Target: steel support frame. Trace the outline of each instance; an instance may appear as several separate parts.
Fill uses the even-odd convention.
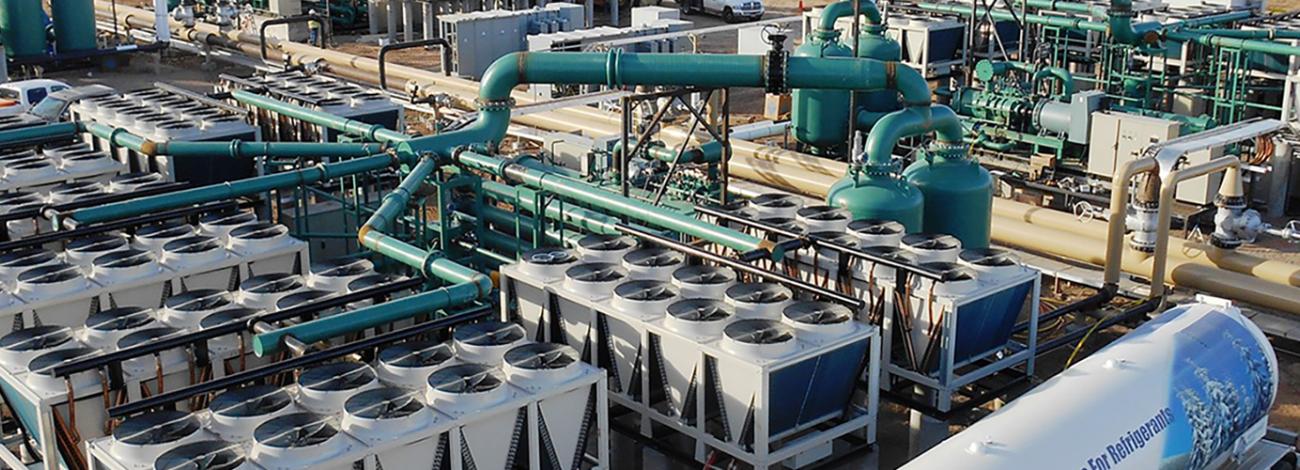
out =
[[[722,159],[718,166],[720,189],[719,199],[724,205],[727,201],[727,188],[729,181],[728,163],[732,154],[730,139],[730,91],[727,87],[718,89],[690,87],[657,92],[634,94],[620,98],[621,118],[621,128],[620,145],[615,156],[620,192],[625,198],[631,193],[627,177],[630,160],[641,153],[649,145],[650,137],[659,130],[668,110],[676,103],[680,103],[691,115],[690,130],[682,143],[678,145],[676,155],[661,186],[655,190],[652,202],[658,204],[677,170],[681,157],[691,145],[691,138],[698,127],[703,127],[710,137],[722,144]],[[634,146],[628,151],[634,127],[634,113],[642,102],[653,102],[668,97],[668,102],[662,105],[648,121],[641,123],[642,129],[638,132]],[[719,92],[720,101],[718,105],[720,123],[711,123],[704,111],[715,91]],[[702,106],[696,108],[685,96],[703,94]]]

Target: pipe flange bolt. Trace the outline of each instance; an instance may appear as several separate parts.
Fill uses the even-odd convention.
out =
[[[479,98],[481,99],[476,99],[476,103],[481,111],[509,111],[515,104],[515,100],[512,98],[508,98],[496,100],[486,100]]]
[[[772,94],[786,94],[790,92],[787,80],[788,60],[789,54],[787,51],[779,49],[771,49],[767,55],[767,63],[766,92]]]

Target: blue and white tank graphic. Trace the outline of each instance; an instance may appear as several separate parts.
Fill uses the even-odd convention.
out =
[[[1215,468],[1259,442],[1267,429],[1267,415],[1277,392],[1277,358],[1262,332],[1233,306],[1208,303],[1192,303],[1172,308],[907,464],[904,469],[1026,469],[1115,470],[1126,469],[1195,470]]]

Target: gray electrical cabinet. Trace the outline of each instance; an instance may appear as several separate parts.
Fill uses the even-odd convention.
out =
[[[1174,121],[1136,115],[1101,111],[1092,114],[1092,118],[1087,169],[1089,173],[1109,179],[1121,164],[1138,157],[1150,145],[1170,140],[1179,136],[1180,124]]]

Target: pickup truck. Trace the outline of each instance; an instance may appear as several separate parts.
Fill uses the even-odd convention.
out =
[[[24,113],[42,101],[50,94],[70,88],[67,84],[59,81],[47,79],[33,79],[0,84],[0,116],[11,116]]]
[[[755,21],[761,19],[765,12],[765,8],[762,0],[677,0],[680,9],[683,14],[688,14],[698,11],[720,15],[725,22],[730,23],[741,21]]]

